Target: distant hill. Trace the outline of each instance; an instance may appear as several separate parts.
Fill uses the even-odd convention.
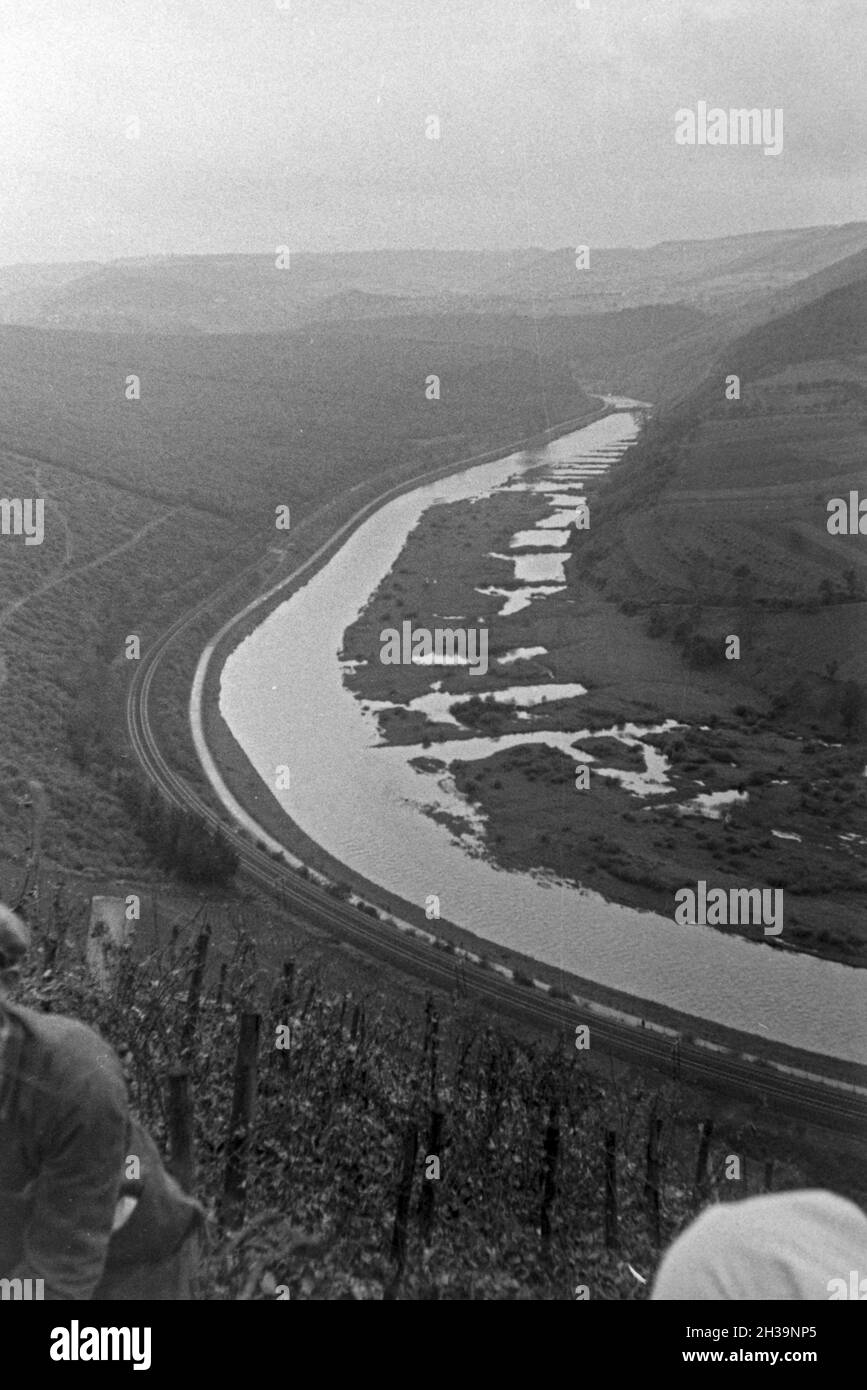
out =
[[[590,249],[590,268],[576,270],[574,247],[547,253],[523,268],[502,277],[489,291],[513,299],[586,299],[588,304],[599,303],[601,307],[630,307],[640,304],[683,302],[698,308],[720,312],[748,302],[756,296],[786,287],[867,246],[867,223],[854,223],[839,227],[822,227],[757,233],[697,241],[664,242],[645,249]],[[614,299],[618,303],[602,306],[602,299]]]
[[[785,296],[800,299],[800,305],[733,339],[716,352],[705,378],[697,388],[682,397],[683,408],[695,414],[719,399],[719,385],[725,376],[735,372],[744,381],[760,381],[787,366],[834,359],[845,361],[867,353],[867,252],[862,252],[809,279]],[[835,287],[821,294],[828,281],[836,282]],[[821,291],[816,298],[811,297],[814,290]]]
[[[685,322],[682,333],[661,346],[652,357],[637,352],[622,358],[612,384],[657,402],[664,406],[686,401],[711,371],[737,371],[730,363],[743,351],[750,351],[747,334],[758,326],[780,320],[782,334],[797,330],[795,324],[789,330],[784,323],[792,312],[819,301],[828,293],[857,285],[867,274],[867,252],[865,248],[781,289],[753,296],[744,304]],[[810,340],[811,324],[820,332],[820,325],[807,316],[802,322],[804,351],[811,354],[815,346]],[[830,309],[832,321],[840,312],[838,328],[841,332],[846,313],[843,301]],[[770,351],[775,329],[770,340],[756,340],[759,362],[764,352]]]
[[[761,373],[795,362],[802,362],[830,357],[851,357],[867,351],[867,253],[863,252],[843,263],[847,272],[858,273],[864,278],[852,279],[836,266],[832,270],[838,272],[833,278],[843,282],[815,300],[755,329],[731,345],[727,355],[736,365],[731,369]],[[832,274],[827,271],[820,279],[825,280]],[[819,277],[813,277],[813,287]]]
[[[43,311],[53,298],[77,280],[88,277],[100,268],[99,262],[75,262],[77,263],[23,264],[0,267],[0,323],[37,323]]]
[[[333,317],[333,302],[346,295],[345,309],[367,307],[361,295],[424,298],[480,293],[493,275],[518,272],[538,251],[482,252],[389,251],[330,254],[290,253],[287,264],[278,269],[276,251],[258,255],[187,256],[121,260],[75,273],[69,266],[44,277],[31,273],[30,283],[15,284],[11,275],[9,291],[0,276],[0,322],[115,332],[204,333],[266,332],[290,329],[318,315],[320,305],[332,301],[325,317]],[[14,268],[23,282],[26,268]]]
[[[717,345],[719,339],[711,330],[712,321],[707,314],[683,305],[656,305],[592,314],[497,312],[484,312],[476,302],[474,309],[462,307],[447,315],[429,307],[423,312],[413,309],[414,301],[401,301],[402,313],[396,316],[373,312],[367,317],[345,322],[345,334],[432,345],[445,344],[484,347],[495,353],[528,352],[545,358],[565,358],[577,379],[589,390],[605,391],[622,387],[625,394],[633,394],[631,384],[647,374],[647,365],[691,335],[700,334]]]
[[[287,331],[314,321],[398,316],[406,313],[512,315],[583,317],[645,306],[677,304],[705,314],[731,315],[741,311],[754,323],[757,306],[772,296],[785,296],[802,282],[867,249],[867,222],[841,226],[763,232],[698,241],[666,242],[647,248],[590,248],[590,267],[576,270],[574,247],[549,251],[539,247],[499,252],[388,250],[321,254],[289,251],[287,267],[277,269],[276,249],[259,255],[171,256],[118,260],[103,265],[17,266],[0,269],[0,323],[108,332],[177,334]],[[786,305],[778,299],[767,312],[781,312]],[[749,324],[730,324],[726,336]]]

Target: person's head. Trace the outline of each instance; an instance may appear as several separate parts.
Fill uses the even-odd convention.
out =
[[[674,1241],[663,1257],[651,1291],[652,1301],[735,1300],[739,1301],[818,1300],[865,1297],[859,1282],[867,1254],[867,1216],[852,1201],[825,1189],[799,1189],[720,1202],[705,1208]]]
[[[22,962],[29,948],[30,942],[30,932],[25,922],[4,904],[0,904],[0,1006],[5,995],[17,980]]]

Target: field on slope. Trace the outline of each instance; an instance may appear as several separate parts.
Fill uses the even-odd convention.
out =
[[[42,841],[45,856],[74,875],[95,868],[153,876],[153,865],[119,800],[116,770],[125,757],[124,696],[132,665],[126,658],[127,637],[137,635],[143,652],[179,609],[217,585],[229,570],[257,552],[230,521],[180,505],[153,502],[134,493],[57,469],[33,465],[0,451],[0,489],[4,495],[45,499],[45,538],[41,546],[25,546],[22,537],[0,537],[0,716],[4,733],[0,761],[0,826],[4,859],[23,871],[23,856],[30,837],[30,781],[37,780],[45,789],[48,807]]]
[[[844,714],[832,706],[847,698],[846,683],[866,683],[867,543],[862,535],[829,535],[829,501],[863,485],[867,422],[867,280],[861,280],[750,334],[725,348],[712,375],[691,402],[656,426],[628,466],[615,470],[598,497],[599,522],[585,550],[595,576],[614,597],[650,612],[655,636],[679,631],[697,663],[711,666],[724,661],[724,638],[729,632],[742,636],[740,660],[728,665],[727,675],[756,683],[785,708],[813,709],[837,732]],[[739,379],[739,399],[725,397],[731,373]]]
[[[118,769],[126,764],[123,722],[124,693],[132,666],[125,656],[126,637],[136,633],[146,653],[149,642],[183,610],[253,558],[280,547],[313,509],[399,476],[533,433],[554,420],[585,412],[597,405],[580,390],[566,361],[550,358],[541,372],[537,354],[465,345],[343,341],[342,335],[159,339],[7,328],[0,331],[0,495],[45,500],[45,536],[41,545],[25,545],[23,536],[0,535],[0,717],[5,732],[0,760],[0,823],[5,853],[20,864],[29,833],[26,807],[32,778],[45,785],[49,807],[42,846],[51,861],[72,871],[144,872],[149,856],[119,798]],[[186,687],[181,682],[165,695],[171,724],[185,725]],[[276,507],[290,506],[290,535],[276,529]],[[139,376],[141,399],[125,399],[126,377]],[[440,399],[427,399],[426,379],[440,376]]]
[[[161,501],[181,501],[271,526],[277,503],[287,502],[302,511],[328,489],[343,490],[368,474],[400,467],[411,444],[453,450],[453,457],[528,434],[589,407],[567,364],[553,357],[540,364],[536,355],[481,347],[358,341],[332,329],[313,334],[162,338],[50,332],[8,327],[0,330],[0,447],[139,490]],[[431,376],[439,377],[438,399],[427,390]]]
[[[867,756],[867,537],[828,534],[828,501],[863,487],[867,429],[867,281],[861,280],[750,333],[721,352],[714,372],[687,404],[652,423],[643,442],[598,490],[591,531],[572,576],[577,595],[590,583],[644,627],[645,635],[686,662],[684,681],[717,693],[712,707],[723,717],[720,731],[677,733],[658,740],[679,775],[707,790],[737,786],[748,800],[729,808],[727,829],[704,826],[693,849],[699,870],[740,883],[767,859],[765,879],[795,894],[801,945],[850,960],[861,960],[865,945],[864,908],[867,891],[867,801],[863,774]],[[740,375],[740,399],[725,397],[729,374]]]

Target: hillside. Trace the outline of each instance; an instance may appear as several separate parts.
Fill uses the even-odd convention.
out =
[[[835,289],[820,298],[747,333],[717,352],[711,369],[698,388],[651,427],[642,446],[599,493],[599,525],[584,552],[596,578],[613,595],[651,617],[656,634],[672,633],[710,664],[721,661],[724,633],[743,634],[741,660],[728,664],[728,678],[755,682],[780,708],[839,732],[849,704],[861,704],[850,683],[863,690],[867,679],[866,607],[867,553],[863,536],[829,536],[827,501],[864,485],[863,461],[867,444],[867,278]],[[726,400],[726,378],[740,376],[740,400]],[[853,714],[850,735],[862,723]]]
[[[786,287],[767,294],[759,294],[734,308],[714,312],[684,325],[682,331],[668,343],[661,343],[656,354],[626,353],[614,366],[613,379],[619,388],[651,400],[666,408],[686,403],[699,393],[708,377],[716,372],[737,370],[725,364],[731,361],[730,352],[749,351],[752,330],[775,321],[817,302],[835,290],[846,290],[862,281],[867,273],[867,253],[867,248],[845,257],[822,270],[791,282]],[[813,352],[806,333],[803,352]],[[760,361],[763,339],[755,339]],[[822,331],[832,332],[830,321]],[[828,311],[833,316],[839,301]],[[849,351],[844,340],[842,348]]]
[[[73,871],[160,873],[118,787],[118,769],[128,758],[122,717],[129,668],[123,654],[127,633],[138,633],[144,649],[181,611],[279,541],[275,508],[288,504],[294,530],[316,509],[369,495],[397,477],[514,440],[599,406],[581,391],[567,362],[524,350],[491,352],[486,346],[355,340],[333,330],[315,335],[142,338],[8,327],[0,329],[0,492],[7,497],[42,497],[45,502],[45,541],[30,548],[11,536],[0,547],[0,709],[4,738],[0,761],[0,821],[5,857],[21,864],[29,830],[22,812],[31,778],[51,782],[44,848],[51,861]],[[166,701],[170,722],[185,729],[185,674],[173,673],[177,682]],[[125,399],[125,380],[131,372],[140,377],[141,400]],[[432,374],[440,375],[440,400],[427,400],[425,381]]]
[[[246,515],[252,524],[273,527],[274,507],[283,501],[302,513],[325,488],[341,489],[374,472],[384,473],[432,450],[455,457],[518,438],[592,408],[565,359],[551,356],[541,361],[535,351],[490,350],[484,346],[358,340],[330,327],[308,334],[171,337],[74,333],[7,327],[0,329],[0,445],[7,451],[133,489],[168,504],[182,501],[225,516]],[[128,376],[139,377],[140,399],[126,399]],[[439,399],[427,399],[426,381],[439,376]]]

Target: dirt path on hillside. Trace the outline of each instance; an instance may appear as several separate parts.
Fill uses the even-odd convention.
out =
[[[48,592],[62,583],[70,581],[91,570],[99,567],[118,555],[132,548],[147,534],[162,524],[181,509],[174,508],[159,517],[155,518],[141,527],[131,536],[104,554],[72,569],[63,564],[57,572],[31,592],[12,601],[0,610],[0,627],[7,623],[10,618],[26,604]]]

